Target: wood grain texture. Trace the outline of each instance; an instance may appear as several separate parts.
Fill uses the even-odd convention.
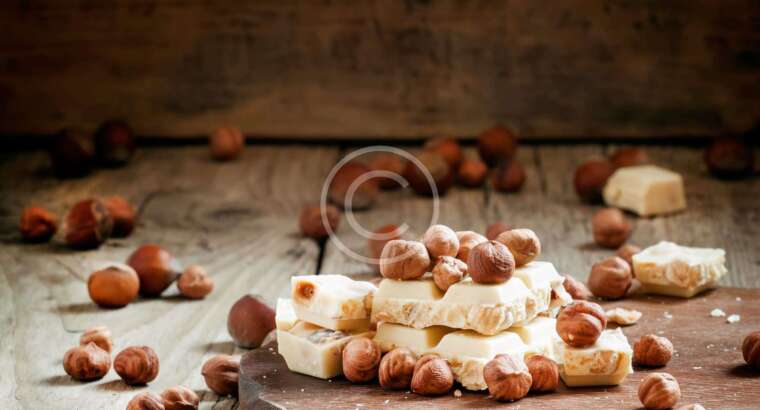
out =
[[[354,137],[411,138],[441,133],[470,137],[496,122],[511,124],[524,137],[637,137],[702,135],[741,132],[758,123],[760,40],[758,3],[752,0],[639,2],[621,0],[565,1],[553,5],[521,0],[491,1],[416,1],[412,0],[211,2],[200,0],[169,2],[155,0],[94,2],[44,0],[33,2],[19,0],[0,3],[0,18],[5,34],[0,41],[0,134],[52,133],[65,126],[93,127],[107,117],[127,117],[142,136],[201,136],[223,123],[238,124],[248,135],[278,138]]]

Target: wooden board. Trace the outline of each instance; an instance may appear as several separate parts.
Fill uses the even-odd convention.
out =
[[[698,403],[709,409],[756,409],[760,396],[760,372],[752,371],[741,358],[741,342],[747,333],[760,329],[760,289],[723,288],[689,300],[649,296],[602,304],[607,308],[619,306],[640,310],[644,315],[638,324],[623,329],[631,344],[642,335],[654,333],[668,337],[674,344],[676,351],[670,363],[663,369],[637,369],[618,387],[560,388],[556,393],[530,396],[518,402],[519,408],[552,408],[575,409],[601,408],[634,409],[641,407],[636,392],[640,381],[648,372],[665,371],[674,375],[679,382],[683,395],[679,405]],[[342,377],[328,381],[293,373],[288,370],[274,343],[243,355],[241,366],[240,402],[242,409],[269,408],[305,409],[318,407],[335,409],[380,408],[434,409],[441,408],[477,408],[499,406],[484,392],[470,392],[460,388],[463,394],[459,399],[451,394],[436,398],[428,398],[404,391],[384,391],[376,383],[365,385],[353,385]],[[724,318],[712,318],[709,313],[713,308],[722,308],[727,314],[741,314],[741,322],[734,324],[727,324]]]

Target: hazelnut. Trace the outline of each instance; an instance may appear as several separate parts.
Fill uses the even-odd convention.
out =
[[[428,396],[432,396],[446,394],[453,386],[454,379],[453,374],[447,361],[435,355],[427,355],[420,358],[415,365],[411,382],[411,388],[414,393]]]
[[[730,179],[745,177],[751,175],[754,171],[754,153],[752,148],[743,139],[732,137],[722,137],[714,140],[706,149],[704,153],[704,161],[709,171],[716,177]]]
[[[418,195],[433,196],[433,185],[438,195],[444,195],[453,183],[454,175],[453,171],[443,156],[435,152],[428,151],[424,151],[415,157],[421,164],[425,171],[419,168],[414,161],[409,161],[405,170],[404,176],[412,188]],[[432,183],[427,179],[426,172],[432,177]]]
[[[113,220],[104,203],[97,199],[87,199],[77,203],[70,209],[65,218],[63,224],[62,229],[65,241],[70,247],[77,249],[90,249],[99,247],[111,234],[113,227]]]
[[[380,349],[374,341],[366,337],[360,337],[353,339],[346,344],[342,353],[342,367],[344,375],[349,381],[356,383],[365,383],[374,379],[378,374],[378,369],[382,354]]]
[[[249,349],[259,347],[269,332],[275,328],[275,311],[257,297],[250,294],[246,294],[236,301],[232,306],[228,314],[227,325],[228,331],[237,346]]]
[[[214,356],[204,363],[201,373],[204,378],[207,385],[212,391],[221,396],[238,395],[238,387],[240,367],[239,362],[232,356],[222,354]]]
[[[496,241],[501,243],[508,247],[514,258],[516,267],[519,267],[527,264],[534,260],[541,253],[541,245],[538,237],[535,232],[529,229],[512,229],[502,233],[497,237]]]
[[[91,136],[80,131],[69,129],[62,129],[55,137],[49,150],[49,154],[55,173],[60,177],[81,177],[89,174],[93,166],[95,155],[94,143]]]
[[[633,244],[626,244],[617,249],[616,255],[624,260],[633,268],[633,263],[632,259],[633,255],[637,254],[637,253],[641,252],[641,248]]]
[[[499,221],[491,224],[487,227],[485,237],[489,240],[495,240],[500,234],[513,228],[510,225],[504,222]]]
[[[423,236],[423,243],[428,251],[431,258],[435,259],[442,256],[456,256],[459,249],[459,241],[455,232],[447,226],[438,224],[439,225],[434,225],[427,229]]]
[[[673,408],[681,397],[680,387],[676,379],[671,375],[667,373],[651,373],[644,378],[641,382],[638,389],[638,397],[646,409],[651,410],[661,410]]]
[[[330,183],[328,190],[328,197],[333,204],[341,208],[347,209],[350,207],[357,210],[366,209],[372,206],[379,192],[378,180],[373,178],[362,180],[364,178],[369,178],[372,171],[369,167],[358,162],[348,162],[340,167],[334,175]]]
[[[632,280],[631,267],[621,258],[614,256],[598,262],[592,265],[592,269],[588,279],[588,287],[595,296],[608,299],[618,299],[624,297],[632,284]]]
[[[403,280],[416,279],[422,276],[428,269],[431,262],[426,248],[421,242],[402,240],[393,240],[386,243],[381,254],[380,262],[380,272],[383,277]]]
[[[319,240],[323,239],[329,236],[329,232],[323,222],[322,213],[322,208],[318,205],[311,205],[302,208],[299,218],[299,225],[302,235],[311,238]],[[334,232],[337,228],[340,221],[341,213],[335,206],[327,204],[324,209],[326,219],[330,229]]]
[[[745,361],[749,366],[754,368],[760,371],[760,331],[756,331],[746,336],[742,344],[742,349],[743,357]]]
[[[124,349],[118,353],[114,360],[114,368],[118,375],[129,385],[138,385],[145,384],[153,380],[157,377],[159,370],[159,359],[154,350],[147,346],[132,346]]]
[[[76,380],[85,381],[97,380],[105,376],[110,369],[111,365],[111,359],[109,353],[99,347],[94,343],[88,343],[87,345],[74,347],[70,349],[65,353],[63,361],[63,366],[66,373]]]
[[[633,354],[633,360],[637,365],[652,367],[661,367],[666,365],[671,358],[674,350],[673,345],[667,338],[659,336],[653,334],[649,334],[641,337],[634,345]]]
[[[601,202],[602,198],[602,191],[608,179],[613,173],[615,169],[611,162],[604,160],[591,160],[582,164],[576,169],[574,177],[574,184],[576,193],[584,202],[595,203]]]
[[[80,337],[80,345],[84,346],[90,343],[95,343],[99,347],[109,353],[111,352],[113,344],[110,330],[104,326],[96,326],[86,329],[85,331]]]
[[[157,297],[176,280],[181,270],[178,262],[169,252],[157,245],[153,244],[147,244],[136,249],[128,258],[127,264],[133,268],[139,277],[140,281],[140,294],[147,297]]]
[[[120,166],[126,164],[131,158],[134,153],[136,147],[135,136],[130,126],[125,122],[121,120],[109,120],[100,125],[95,134],[94,142],[96,155],[100,163],[107,166]]]
[[[225,161],[234,159],[242,153],[245,143],[245,138],[240,130],[234,127],[219,127],[209,137],[209,147],[213,158],[220,161]]]
[[[154,393],[150,392],[143,392],[133,397],[129,402],[127,406],[127,410],[168,410],[164,405],[162,398]]]
[[[136,272],[129,266],[122,264],[113,263],[103,269],[94,272],[90,274],[87,285],[90,298],[98,305],[102,307],[113,308],[117,308],[125,306],[136,298],[139,290],[140,284],[139,278]]]
[[[393,224],[385,225],[375,230],[368,240],[368,248],[369,256],[374,259],[379,260],[383,249],[386,243],[392,240],[401,239],[402,235],[401,228]]]
[[[514,257],[506,246],[496,241],[488,241],[480,244],[471,250],[467,261],[468,272],[474,282],[486,284],[501,283],[510,279],[514,273],[515,265]]]
[[[534,355],[526,359],[525,363],[532,378],[531,391],[543,392],[547,392],[556,390],[559,384],[559,369],[557,364],[552,360],[542,355]]]
[[[460,184],[467,187],[477,187],[482,186],[487,176],[488,169],[486,164],[480,160],[465,158],[460,164],[457,171],[457,178]]]
[[[494,171],[492,175],[492,185],[495,190],[503,192],[516,192],[521,189],[525,181],[525,172],[521,164],[516,159],[512,159],[500,163]]]
[[[437,263],[432,271],[434,281],[438,288],[445,292],[452,285],[461,281],[464,277],[467,271],[467,265],[462,261],[450,256],[444,256],[439,258]]]
[[[191,299],[202,299],[212,291],[214,287],[214,283],[213,281],[202,267],[197,265],[192,265],[187,267],[181,275],[180,275],[177,283],[180,294]]]
[[[482,132],[478,139],[478,150],[480,155],[484,162],[490,166],[495,166],[501,161],[513,158],[517,149],[518,140],[514,133],[501,125],[497,125]]]
[[[451,137],[440,137],[436,138],[430,139],[425,142],[423,149],[427,151],[435,152],[443,156],[446,161],[452,169],[457,169],[463,158],[461,147],[457,140]]]
[[[20,219],[19,230],[23,239],[28,242],[46,242],[54,235],[57,230],[57,220],[55,216],[43,208],[35,206],[25,208]]]
[[[605,208],[596,212],[592,219],[592,231],[594,240],[596,244],[603,247],[612,249],[617,248],[624,244],[631,232],[631,226],[622,211],[616,208]]]
[[[557,317],[556,329],[558,334],[568,345],[581,348],[593,345],[606,327],[607,321],[605,312],[600,305],[592,302],[578,300],[571,303],[564,308]]]
[[[610,161],[617,170],[617,168],[647,164],[649,161],[647,154],[643,149],[634,147],[629,147],[625,148],[621,148],[617,150],[610,155]]]
[[[402,176],[404,173],[408,162],[405,158],[393,153],[387,152],[381,152],[373,156],[369,161],[368,166],[371,170],[388,172],[394,175]],[[377,180],[379,187],[384,190],[396,189],[402,187],[394,178],[379,176]]]
[[[565,281],[563,282],[563,286],[565,289],[571,296],[573,300],[586,300],[590,299],[592,295],[590,291],[587,286],[583,283],[577,280],[573,277],[566,274],[564,275]]]
[[[499,354],[485,365],[483,372],[484,378],[491,396],[495,399],[501,401],[516,401],[526,396],[531,388],[533,381],[532,376],[528,368],[524,362],[507,354]]]
[[[192,390],[184,386],[175,386],[164,390],[160,395],[166,410],[194,410],[198,408],[200,401],[199,396]]]
[[[113,221],[112,237],[125,237],[130,235],[133,230],[135,225],[136,213],[135,209],[123,197],[117,196],[113,196],[103,200],[103,202],[111,216]]]
[[[417,358],[415,354],[408,348],[400,347],[392,350],[383,356],[380,362],[378,374],[380,384],[383,388],[399,390],[409,388],[411,383]]]
[[[462,261],[466,263],[469,257],[470,251],[476,246],[488,240],[487,238],[473,231],[457,231],[457,236],[460,245],[459,250],[456,257]]]

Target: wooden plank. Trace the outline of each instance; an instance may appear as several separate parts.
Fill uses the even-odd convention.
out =
[[[306,1],[211,2],[200,0],[178,2],[138,1],[85,2],[47,0],[2,2],[0,12],[5,35],[0,42],[0,134],[51,133],[64,126],[91,127],[112,116],[128,117],[140,134],[163,137],[204,135],[222,123],[238,124],[250,135],[278,138],[354,137],[413,138],[443,133],[469,137],[497,121],[514,125],[525,138],[599,137],[712,135],[743,131],[758,123],[757,102],[760,90],[757,72],[760,34],[756,26],[760,8],[755,0],[635,2],[621,0],[565,1],[547,8],[544,3],[516,0],[497,2],[467,1]]]

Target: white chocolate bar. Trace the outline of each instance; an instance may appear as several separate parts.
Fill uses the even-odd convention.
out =
[[[343,275],[312,275],[310,276],[295,276],[291,278],[291,292],[294,310],[298,319],[330,329],[337,330],[344,330],[363,329],[368,328],[373,295],[378,290],[372,283],[361,281],[355,281]]]
[[[671,213],[685,209],[686,203],[683,180],[681,175],[663,168],[652,165],[641,165],[619,168],[608,180],[603,191],[604,200],[609,205],[629,210],[643,216],[647,216]]]
[[[619,385],[627,376],[633,372],[632,364],[632,349],[621,329],[605,330],[594,345],[586,348],[575,348],[568,345],[557,336],[555,346],[555,357],[560,369],[560,375],[565,384],[570,387],[579,386],[592,386]]]
[[[292,303],[291,299],[278,298],[277,301],[275,315],[276,329],[288,331],[294,326],[298,319],[297,318]]]
[[[687,247],[664,241],[647,248],[633,256],[633,269],[636,277],[641,283],[643,292],[689,298],[705,290],[717,287],[719,281],[727,272],[725,265],[725,251],[721,249]]]

